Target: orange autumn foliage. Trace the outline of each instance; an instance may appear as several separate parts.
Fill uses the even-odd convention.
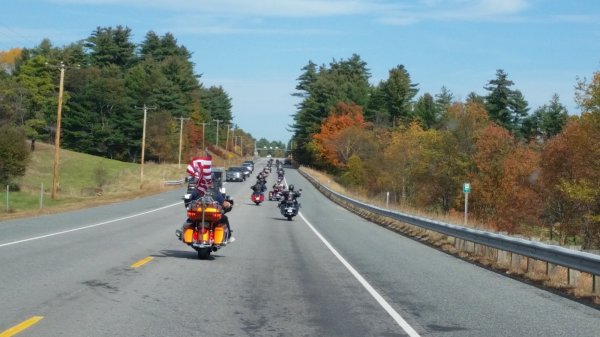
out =
[[[347,164],[347,158],[344,158],[338,150],[337,147],[341,138],[345,138],[343,131],[350,128],[364,129],[367,124],[364,119],[361,107],[355,104],[351,104],[340,102],[332,109],[327,119],[321,125],[320,133],[313,135],[314,148],[318,157],[324,164],[339,168],[344,168]]]
[[[15,67],[16,60],[21,57],[22,49],[20,48],[14,48],[7,51],[0,51],[0,69],[1,69],[9,73],[13,71]]]
[[[542,152],[541,179],[543,183],[547,217],[553,224],[558,225],[563,241],[567,235],[582,235],[584,248],[600,247],[600,171],[598,167],[600,160],[600,120],[592,113],[583,113],[581,118],[575,119],[568,123],[560,134],[550,140]]]
[[[470,175],[472,186],[473,211],[477,216],[490,222],[498,230],[512,233],[517,232],[520,225],[538,225],[542,206],[539,190],[539,153],[525,145],[516,142],[507,130],[497,125],[493,124],[486,128],[477,140],[472,158],[477,170]]]
[[[523,224],[530,225],[540,225],[540,216],[542,209],[542,201],[540,193],[539,170],[540,153],[520,144],[504,158],[503,167],[503,175],[500,182],[496,207],[498,229],[513,233],[518,230],[518,226]]]

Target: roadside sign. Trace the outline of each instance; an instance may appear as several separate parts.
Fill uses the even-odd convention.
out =
[[[470,193],[470,183],[464,183],[463,186],[463,192],[466,193]]]

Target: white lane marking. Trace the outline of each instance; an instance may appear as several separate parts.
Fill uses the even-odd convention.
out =
[[[356,271],[337,251],[315,228],[300,212],[299,215],[309,227],[341,263],[345,266],[358,281],[397,323],[410,337],[421,337],[402,317],[399,313],[395,311],[391,305],[364,279],[361,274]]]
[[[148,211],[142,212],[119,218],[110,220],[103,222],[99,223],[72,229],[63,231],[30,238],[2,244],[0,244],[0,248],[3,247],[17,244],[36,240],[49,237],[60,235],[68,233],[82,230],[100,226],[132,218],[155,212],[178,205],[181,205],[181,202],[178,202],[155,209]]]

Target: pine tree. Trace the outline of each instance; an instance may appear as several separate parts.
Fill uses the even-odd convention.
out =
[[[425,93],[424,95],[419,98],[415,104],[414,109],[414,115],[415,119],[419,121],[420,125],[426,130],[430,129],[436,126],[440,120],[439,112],[433,98],[429,93]]]
[[[509,76],[500,68],[496,73],[496,79],[490,80],[485,88],[489,93],[485,98],[485,105],[492,121],[505,128],[513,135],[518,138],[522,138],[522,125],[524,120],[527,116],[529,109],[528,104],[521,92],[510,88],[514,83],[506,78]]]
[[[410,75],[403,65],[400,65],[389,71],[389,76],[387,80],[383,82],[381,88],[384,93],[386,107],[391,119],[389,123],[394,124],[399,123],[407,126],[413,120],[412,111],[412,100],[419,90],[417,88],[418,84],[411,83]]]
[[[507,74],[500,68],[496,73],[496,79],[490,80],[485,88],[489,93],[485,98],[485,104],[491,120],[495,122],[509,130],[513,128],[511,126],[512,121],[510,108],[512,92],[510,88],[514,83],[507,79]]]
[[[110,65],[115,65],[122,68],[129,68],[136,60],[135,49],[135,45],[131,40],[131,29],[120,25],[115,28],[109,27],[98,27],[85,42],[85,46],[89,51],[90,60],[92,65],[96,65],[102,67]]]

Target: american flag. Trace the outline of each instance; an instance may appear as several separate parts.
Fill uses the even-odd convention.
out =
[[[193,157],[187,167],[187,173],[195,177],[197,181],[196,186],[201,195],[204,195],[210,186],[212,181],[211,169],[212,165],[212,158],[209,156],[205,157]]]

